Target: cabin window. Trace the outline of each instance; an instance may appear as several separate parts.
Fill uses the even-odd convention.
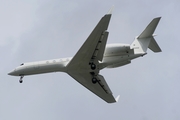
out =
[[[25,64],[23,63],[21,64],[19,65],[21,66]]]

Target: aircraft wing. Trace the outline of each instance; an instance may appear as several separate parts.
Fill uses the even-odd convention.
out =
[[[95,84],[93,84],[92,81],[92,76],[91,74],[87,72],[83,73],[74,73],[68,72],[68,74],[72,77],[78,82],[88,89],[95,94],[104,100],[109,103],[112,103],[117,102],[115,98],[113,97],[112,93],[105,80],[103,76],[98,74],[96,77],[96,79],[99,81]]]
[[[99,73],[99,69],[98,67],[99,61],[102,61],[106,44],[108,36],[108,32],[107,31],[111,16],[111,9],[110,12],[101,18],[101,19],[79,50],[71,60],[67,66],[67,73],[77,81],[85,87],[104,100],[109,103],[117,102],[113,96],[112,93],[105,80],[104,77],[98,74]],[[91,61],[97,65],[97,69],[96,70],[92,70],[90,66]],[[97,82],[96,84],[92,83],[92,78],[94,78],[94,76],[97,80]]]
[[[111,16],[111,13],[107,14],[103,17],[102,18],[91,33],[82,46],[69,63],[68,66],[68,67],[72,69],[75,68],[77,71],[77,68],[82,68],[86,69],[89,68],[89,62],[92,61],[96,63],[99,61],[102,61],[105,48],[108,36],[108,32],[106,31],[108,27]]]

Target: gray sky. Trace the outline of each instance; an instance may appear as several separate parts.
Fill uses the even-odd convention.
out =
[[[0,120],[69,120],[75,119],[98,120],[102,119],[106,120],[110,119],[127,120],[180,120],[180,74],[179,76],[180,66],[179,62],[180,58],[179,49],[180,38],[179,34],[180,28],[179,20],[180,22],[180,1],[178,0],[126,0],[113,0],[105,2],[102,0],[78,0],[74,1],[50,0],[0,0],[0,47],[1,61],[0,74],[1,78],[0,83]],[[108,31],[110,32],[108,43],[132,43],[135,36],[139,35],[150,21],[156,17],[163,16],[156,30],[157,37],[155,38],[162,49],[163,53],[154,53],[149,50],[147,55],[132,61],[129,65],[114,69],[105,69],[101,71],[114,94],[114,96],[121,95],[119,102],[114,104],[108,104],[82,86],[69,76],[63,73],[54,73],[24,77],[24,84],[18,84],[19,77],[8,76],[7,73],[22,63],[26,62],[50,59],[73,56],[83,43],[100,19],[108,10],[112,5],[116,5],[112,17]]]

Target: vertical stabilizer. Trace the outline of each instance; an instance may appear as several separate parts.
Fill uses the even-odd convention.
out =
[[[161,17],[157,17],[159,18],[154,18],[145,29],[139,36],[137,36],[131,45],[131,49],[134,49],[134,53],[137,54],[142,54],[146,53],[147,49],[148,48],[149,48],[154,52],[161,52],[161,50],[154,38],[153,34],[158,24]]]
[[[160,19],[162,18],[160,17],[156,18],[154,18],[145,29],[138,37],[138,39],[145,38],[152,37],[153,34],[158,24]]]

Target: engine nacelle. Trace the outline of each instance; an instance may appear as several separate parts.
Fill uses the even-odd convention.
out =
[[[131,63],[131,61],[125,61],[121,62],[107,66],[106,68],[114,68],[126,65]]]
[[[128,54],[134,50],[132,50],[130,49],[130,45],[128,44],[108,44],[106,47],[104,54],[104,56],[108,57],[109,56],[115,56],[124,55]]]

